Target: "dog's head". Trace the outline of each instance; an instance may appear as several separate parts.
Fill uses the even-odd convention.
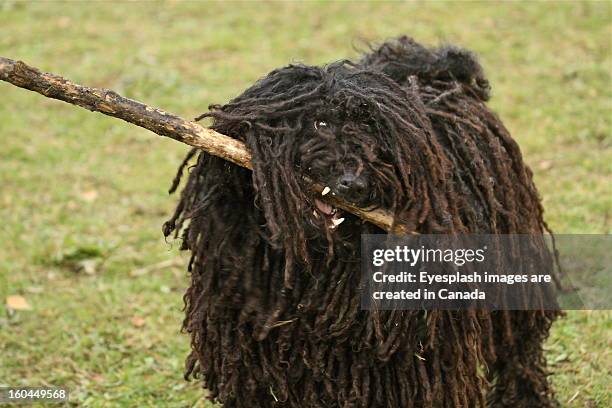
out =
[[[346,243],[363,231],[364,224],[359,218],[340,211],[326,203],[325,197],[308,191],[304,176],[325,186],[324,193],[336,196],[363,208],[383,208],[396,213],[408,209],[415,198],[413,192],[420,175],[427,174],[430,178],[440,177],[434,151],[436,144],[431,138],[431,127],[418,96],[408,88],[400,86],[386,75],[344,61],[324,67],[294,65],[273,71],[228,104],[211,106],[211,111],[201,117],[213,118],[212,127],[218,131],[243,140],[251,150],[253,157],[253,184],[257,208],[261,209],[271,241],[287,244],[300,255],[307,255],[306,242],[323,241],[328,251],[337,242]]]

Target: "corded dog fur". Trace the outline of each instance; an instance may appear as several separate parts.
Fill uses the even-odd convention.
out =
[[[253,154],[253,173],[207,154],[191,151],[182,165],[170,191],[177,190],[184,169],[196,155],[173,217],[164,226],[164,234],[182,238],[182,247],[192,252],[189,268],[192,281],[184,297],[186,316],[182,327],[191,337],[192,352],[187,359],[186,377],[201,377],[210,398],[228,407],[504,407],[525,408],[557,406],[548,380],[542,345],[558,312],[550,311],[366,311],[360,309],[360,235],[385,232],[349,213],[343,213],[311,196],[302,181],[302,174],[329,186],[333,192],[360,206],[385,208],[395,214],[397,222],[418,233],[537,233],[547,230],[538,193],[518,147],[497,116],[486,107],[490,86],[473,54],[457,47],[426,48],[404,36],[373,49],[358,61],[341,61],[322,67],[293,64],[273,71],[226,105],[214,105],[198,119],[211,118],[213,129],[244,141]]]

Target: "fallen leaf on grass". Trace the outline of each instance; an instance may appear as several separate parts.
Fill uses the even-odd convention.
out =
[[[71,18],[67,16],[61,16],[57,21],[57,26],[62,29],[68,28],[70,26],[71,22]]]
[[[138,328],[143,327],[145,324],[146,323],[144,318],[138,316],[134,316],[131,320],[132,325]]]
[[[95,201],[98,196],[98,192],[95,190],[90,190],[80,193],[80,196],[82,200],[87,202],[91,202]]]
[[[88,260],[83,260],[78,262],[76,265],[75,269],[77,272],[81,272],[81,271],[88,275],[92,275],[96,274],[98,261],[95,259],[86,259]]]
[[[101,383],[105,381],[105,378],[101,375],[95,374],[91,376],[91,380],[97,383]]]
[[[11,295],[6,298],[6,303],[9,308],[15,310],[31,310],[32,308],[31,306],[23,296],[17,295]]]
[[[549,160],[543,160],[539,162],[538,167],[541,170],[545,171],[551,169],[553,166],[553,161]]]
[[[559,363],[564,362],[569,360],[568,355],[567,353],[562,353],[549,359],[549,364],[554,365],[558,364]]]

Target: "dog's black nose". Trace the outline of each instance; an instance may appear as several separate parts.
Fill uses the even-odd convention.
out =
[[[353,173],[345,173],[339,177],[336,184],[336,189],[341,196],[356,204],[361,204],[368,195],[368,187],[366,179],[361,176],[357,176]]]

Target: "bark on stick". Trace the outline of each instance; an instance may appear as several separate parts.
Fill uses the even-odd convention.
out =
[[[195,122],[186,120],[178,116],[124,97],[111,90],[99,88],[92,88],[76,84],[58,75],[43,72],[22,62],[0,57],[0,80],[10,83],[18,87],[33,91],[47,97],[59,100],[96,112],[120,119],[149,130],[155,133],[203,150],[213,155],[245,168],[252,169],[251,154],[242,142],[202,126]],[[381,210],[368,211],[357,207],[337,197],[327,194],[318,198],[351,213],[388,231],[399,233],[406,233],[401,226],[393,226],[393,216],[388,212]],[[320,194],[324,186],[306,179],[314,194]]]

